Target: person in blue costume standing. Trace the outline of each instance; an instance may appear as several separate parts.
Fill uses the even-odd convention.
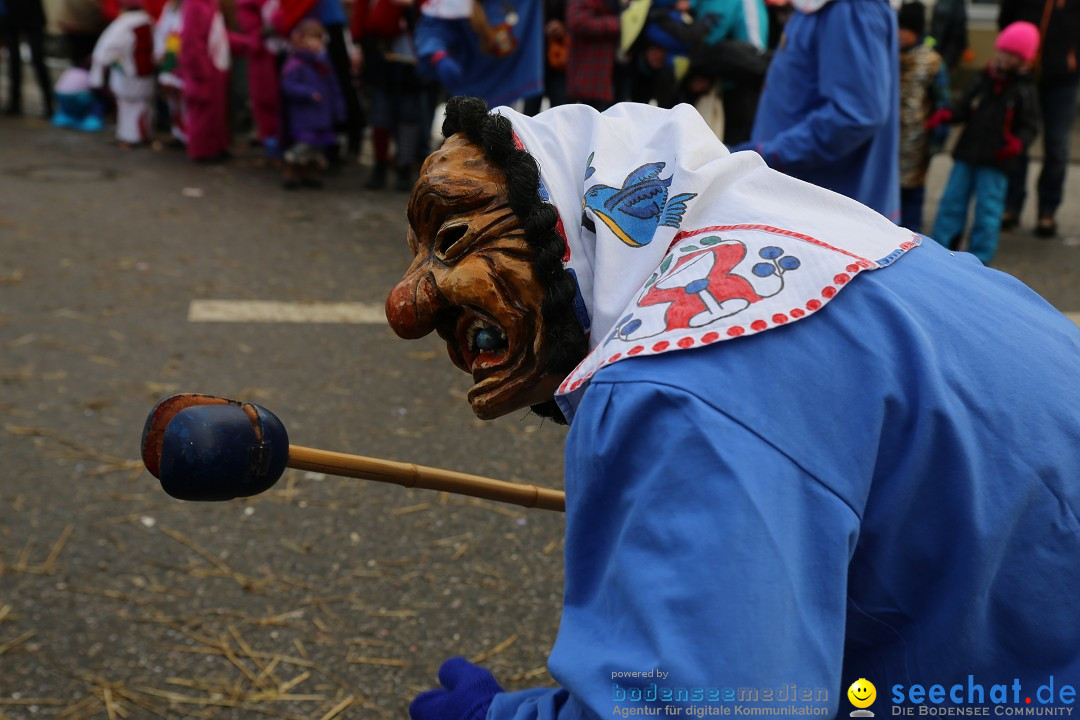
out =
[[[886,0],[793,0],[794,11],[769,69],[749,142],[733,149],[756,149],[770,166],[798,178],[851,197],[896,222],[900,215],[899,164],[899,57],[896,14]]]
[[[843,689],[876,684],[877,698],[857,697],[879,717],[920,705],[958,714],[990,703],[1009,711],[1069,706],[1080,671],[1080,607],[1068,600],[1080,591],[1080,329],[1019,281],[903,228],[851,199],[774,171],[752,152],[729,153],[692,108],[619,104],[601,114],[585,106],[562,106],[532,118],[465,97],[448,102],[444,145],[427,160],[409,202],[411,265],[386,301],[387,321],[405,339],[439,333],[454,364],[473,376],[469,405],[484,420],[524,409],[567,421],[565,587],[561,621],[547,667],[558,685],[508,692],[483,668],[453,657],[438,672],[441,687],[423,692],[409,705],[412,720],[593,720],[615,716],[706,717],[741,708],[740,714],[843,716],[853,709]]]
[[[543,7],[539,0],[429,0],[420,6],[420,16],[414,32],[420,71],[437,78],[449,95],[467,95],[481,97],[493,104],[507,104],[541,95],[543,91]]]

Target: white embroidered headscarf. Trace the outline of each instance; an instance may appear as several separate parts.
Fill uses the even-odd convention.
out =
[[[579,290],[578,315],[589,335],[589,356],[563,381],[556,398],[569,419],[593,373],[610,363],[735,339],[794,322],[820,310],[860,272],[885,267],[918,243],[918,237],[851,199],[771,170],[755,152],[728,153],[694,108],[683,104],[671,110],[624,102],[601,114],[584,105],[561,106],[530,118],[505,107],[494,110],[511,120],[516,141],[539,162],[542,194],[557,207],[568,248],[567,268],[576,276]]]

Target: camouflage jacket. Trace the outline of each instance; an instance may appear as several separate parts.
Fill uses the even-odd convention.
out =
[[[900,160],[901,188],[924,186],[931,153],[932,133],[923,126],[932,111],[948,105],[948,81],[943,60],[935,50],[926,44],[920,44],[900,53]]]

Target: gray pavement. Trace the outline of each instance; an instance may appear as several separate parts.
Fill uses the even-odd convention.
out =
[[[403,231],[404,195],[362,193],[359,167],[332,178],[323,192],[285,193],[277,173],[244,156],[221,168],[192,166],[177,151],[119,150],[104,135],[86,136],[52,129],[37,120],[0,119],[0,618],[0,718],[338,718],[404,718],[408,699],[431,684],[441,659],[456,654],[483,659],[510,688],[548,681],[543,665],[556,631],[561,597],[561,515],[291,471],[272,492],[246,501],[198,506],[169,499],[137,462],[142,424],[151,404],[167,393],[190,390],[257,401],[280,415],[295,443],[561,487],[561,429],[524,415],[486,424],[473,419],[464,398],[469,379],[450,365],[438,340],[401,342],[383,325],[187,322],[192,299],[381,302],[408,262]]]
[[[450,365],[439,340],[401,341],[383,324],[190,322],[191,302],[209,299],[380,304],[406,265],[403,194],[363,192],[363,169],[348,167],[320,192],[284,193],[277,172],[249,153],[217,167],[194,166],[176,151],[117,150],[108,137],[57,131],[38,119],[0,120],[0,718],[405,718],[408,699],[431,684],[440,661],[454,653],[484,661],[510,689],[552,682],[543,667],[557,628],[562,590],[562,515],[293,471],[270,493],[243,501],[199,506],[167,498],[137,460],[140,431],[149,407],[167,393],[190,390],[260,402],[281,416],[295,443],[561,487],[563,430],[524,413],[487,424],[474,419],[463,397],[470,380]],[[998,267],[1023,279],[1063,311],[1080,311],[1080,178],[1074,165],[1060,219],[1064,237],[1044,242],[1030,236],[1033,217],[1004,237]],[[950,163],[943,155],[933,162],[929,197],[938,196]]]
[[[1035,185],[1041,165],[1037,160],[1032,160],[1029,172],[1029,198],[1016,229],[1002,232],[998,253],[992,267],[1016,276],[1038,292],[1060,310],[1067,313],[1076,320],[1080,320],[1080,209],[1080,165],[1075,160],[1069,165],[1064,201],[1058,211],[1059,236],[1050,240],[1034,237],[1033,230],[1036,220]],[[927,204],[925,210],[925,232],[930,233],[938,201],[944,188],[953,161],[947,154],[938,154],[932,160],[927,185]]]

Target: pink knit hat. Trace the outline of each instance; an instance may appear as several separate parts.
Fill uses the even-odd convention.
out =
[[[1029,63],[1035,59],[1040,43],[1040,34],[1038,29],[1032,22],[1018,21],[1010,24],[1000,31],[995,44],[996,50],[1010,52],[1019,56]]]

